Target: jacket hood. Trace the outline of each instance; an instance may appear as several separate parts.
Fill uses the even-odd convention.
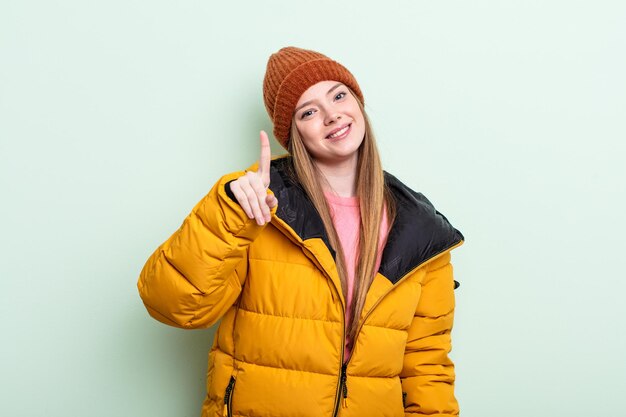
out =
[[[396,216],[389,233],[378,272],[394,284],[409,272],[438,254],[452,248],[464,239],[462,233],[450,224],[446,217],[436,209],[430,201],[421,193],[412,190],[391,174],[384,172],[385,180],[396,202]],[[324,242],[333,258],[337,255],[331,245],[319,214],[303,189],[294,179],[292,160],[290,156],[272,160],[270,172],[270,188],[278,200],[276,215],[288,225],[303,240],[318,238]]]

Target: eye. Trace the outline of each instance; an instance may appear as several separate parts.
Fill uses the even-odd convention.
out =
[[[314,110],[308,110],[302,113],[300,118],[303,119],[309,116],[310,115],[312,115],[313,111]]]
[[[338,100],[346,96],[346,93],[344,92],[339,92],[335,97],[336,100]]]

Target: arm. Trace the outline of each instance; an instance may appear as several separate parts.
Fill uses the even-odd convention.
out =
[[[138,285],[139,293],[150,315],[163,323],[182,328],[206,328],[217,322],[239,296],[246,277],[248,248],[265,226],[259,226],[255,220],[249,218],[239,204],[227,195],[225,187],[228,182],[242,176],[243,171],[222,177],[202,200],[198,202],[176,232],[157,248],[147,261],[140,274]],[[276,207],[272,207],[271,213],[275,213]]]
[[[422,284],[422,293],[408,335],[403,368],[401,375],[403,391],[406,392],[405,416],[447,417],[459,415],[458,404],[454,394],[454,384],[455,378],[454,365],[447,355],[451,349],[451,334],[455,304],[454,297],[453,265],[450,263],[451,255],[449,251],[430,263]]]

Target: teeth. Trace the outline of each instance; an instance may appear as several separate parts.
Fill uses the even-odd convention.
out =
[[[339,131],[333,134],[328,136],[330,138],[334,138],[342,135],[346,132],[349,127],[349,125]]]

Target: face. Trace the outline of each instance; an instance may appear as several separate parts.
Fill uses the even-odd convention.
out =
[[[306,148],[314,159],[325,164],[342,162],[350,160],[356,161],[358,157],[358,150],[364,138],[365,132],[364,116],[356,99],[344,84],[336,81],[322,81],[308,88],[302,95],[296,105],[294,116],[296,126]]]

